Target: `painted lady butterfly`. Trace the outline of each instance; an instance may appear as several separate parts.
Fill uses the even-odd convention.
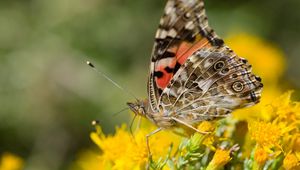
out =
[[[147,136],[147,142],[149,136],[163,129],[169,129],[173,130],[179,127],[183,127],[195,131],[199,131],[194,127],[202,121],[209,120],[213,120],[228,116],[235,109],[253,105],[259,102],[263,85],[260,77],[256,76],[251,73],[251,65],[248,64],[246,59],[239,57],[228,47],[224,43],[208,25],[208,20],[205,12],[203,0],[168,0],[155,37],[155,41],[151,58],[149,82],[148,83],[148,99],[135,102],[136,103],[127,103],[130,108],[135,114],[143,116],[147,118],[157,125],[158,129],[154,131]]]

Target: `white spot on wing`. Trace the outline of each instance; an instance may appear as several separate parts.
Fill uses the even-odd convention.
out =
[[[168,36],[169,36],[173,38],[175,38],[177,34],[177,32],[173,27],[170,31],[169,29]]]
[[[194,23],[191,21],[190,21],[186,23],[185,28],[191,30],[193,30],[195,27]]]
[[[168,32],[166,30],[162,29],[158,30],[156,34],[156,38],[161,38],[162,39],[166,38]]]
[[[207,61],[209,60],[205,61],[204,66],[206,68],[210,66],[211,64]]]

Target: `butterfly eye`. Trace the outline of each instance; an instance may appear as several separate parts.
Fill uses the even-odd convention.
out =
[[[215,70],[219,70],[223,68],[225,65],[224,61],[219,61],[214,64],[214,68]]]
[[[235,81],[232,85],[232,89],[237,92],[241,92],[244,88],[244,86],[242,82],[238,81],[236,83]]]

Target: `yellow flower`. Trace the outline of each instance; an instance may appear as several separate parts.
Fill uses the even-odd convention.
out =
[[[293,144],[293,150],[297,152],[300,152],[300,134],[296,134],[295,137]]]
[[[4,153],[1,158],[0,165],[0,170],[19,170],[23,169],[23,160],[19,157],[13,154],[9,153]]]
[[[279,97],[274,100],[269,105],[265,106],[264,110],[263,111],[267,112],[281,121],[289,122],[294,123],[297,121],[297,114],[300,113],[300,108],[297,107],[297,105],[293,105],[297,103],[298,102],[292,103],[291,100],[291,96],[293,92],[294,91],[288,91]]]
[[[268,154],[263,148],[259,147],[255,149],[254,158],[255,161],[260,165],[264,165],[268,158]]]
[[[211,132],[211,133],[206,135],[202,143],[204,145],[210,148],[210,149],[215,150],[215,146],[214,148],[213,144],[216,138],[215,134],[212,132],[214,131],[216,126],[215,127],[215,122],[209,121],[205,121],[201,122],[198,126],[197,129],[202,132]]]
[[[290,153],[286,155],[283,161],[283,166],[286,170],[290,170],[294,169],[295,170],[299,168],[300,168],[299,165],[299,161],[298,159],[294,154]]]
[[[146,136],[150,131],[145,128],[141,128],[138,132],[134,134],[130,134],[126,129],[125,124],[121,128],[117,128],[115,135],[111,136],[107,136],[103,134],[99,125],[96,132],[91,133],[91,138],[94,142],[101,149],[102,153],[99,157],[99,162],[104,162],[104,166],[111,166],[111,169],[118,170],[144,169],[147,163],[148,159],[148,151],[146,143]],[[179,137],[169,132],[163,131],[153,135],[149,139],[149,145],[154,161],[166,155],[169,147],[172,142],[176,148],[179,143]]]
[[[292,102],[291,99],[292,91],[289,91],[280,96],[268,105],[266,105],[263,110],[266,114],[272,115],[271,118],[272,124],[280,129],[282,134],[285,138],[282,138],[282,145],[285,152],[295,151],[298,149],[294,149],[297,144],[297,139],[300,133],[299,125],[300,121],[299,112],[300,114],[300,109],[298,106],[299,102]]]
[[[264,89],[263,89],[260,101],[260,103],[259,103],[254,106],[237,110],[233,112],[233,117],[238,120],[242,121],[245,120],[247,121],[255,119],[260,119],[268,121],[272,118],[273,114],[268,111],[270,110],[266,110],[266,106],[268,106],[273,99],[276,98],[281,95],[282,92],[280,91],[278,87],[268,87],[268,85],[264,85]]]
[[[197,129],[202,132],[210,132],[214,131],[215,127],[214,122],[208,121],[204,121],[202,122],[198,125]]]
[[[282,137],[281,129],[280,129],[275,125],[267,122],[259,121],[251,121],[249,125],[249,130],[251,138],[251,139],[255,140],[260,147],[268,148],[269,149],[273,147],[278,146],[280,147],[279,142],[281,135]]]
[[[105,163],[105,160],[100,157],[99,154],[90,150],[86,150],[78,154],[78,156],[76,161],[74,165],[72,165],[70,169],[77,170],[77,169],[84,170],[93,170],[110,169],[110,165]]]
[[[129,142],[127,141],[132,141],[131,136],[129,136],[125,130],[126,127],[124,126],[120,127],[122,128],[117,128],[116,131],[116,135],[112,136],[103,136],[102,132],[101,131],[100,136],[95,132],[91,133],[91,139],[100,147],[103,152],[103,157],[108,160],[116,160],[120,155],[120,153],[125,153],[127,148],[129,147]]]
[[[215,170],[223,168],[225,164],[226,165],[231,159],[230,154],[230,150],[217,149],[214,155],[212,160],[210,162],[207,168],[207,170]]]

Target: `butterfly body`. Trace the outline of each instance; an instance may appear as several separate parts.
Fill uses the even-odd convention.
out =
[[[259,102],[262,86],[261,79],[251,72],[251,65],[244,59],[238,56],[228,47],[224,43],[224,41],[215,34],[214,30],[209,27],[205,12],[203,0],[168,0],[155,37],[155,41],[151,57],[150,66],[150,73],[148,83],[148,99],[134,103],[128,103],[130,109],[137,114],[145,117],[150,120],[161,129],[174,129],[180,127],[186,127],[195,130],[195,126],[203,121],[215,120],[229,115],[235,109],[251,106]]]
[[[162,112],[153,112],[150,108],[149,103],[148,105],[148,100],[143,100],[145,101],[138,101],[134,103],[127,103],[127,104],[129,107],[135,114],[145,117],[157,126],[162,128],[165,129],[169,129],[175,126],[176,122],[173,121],[171,117],[172,114],[170,113],[166,114]],[[174,116],[174,113],[173,114]]]

